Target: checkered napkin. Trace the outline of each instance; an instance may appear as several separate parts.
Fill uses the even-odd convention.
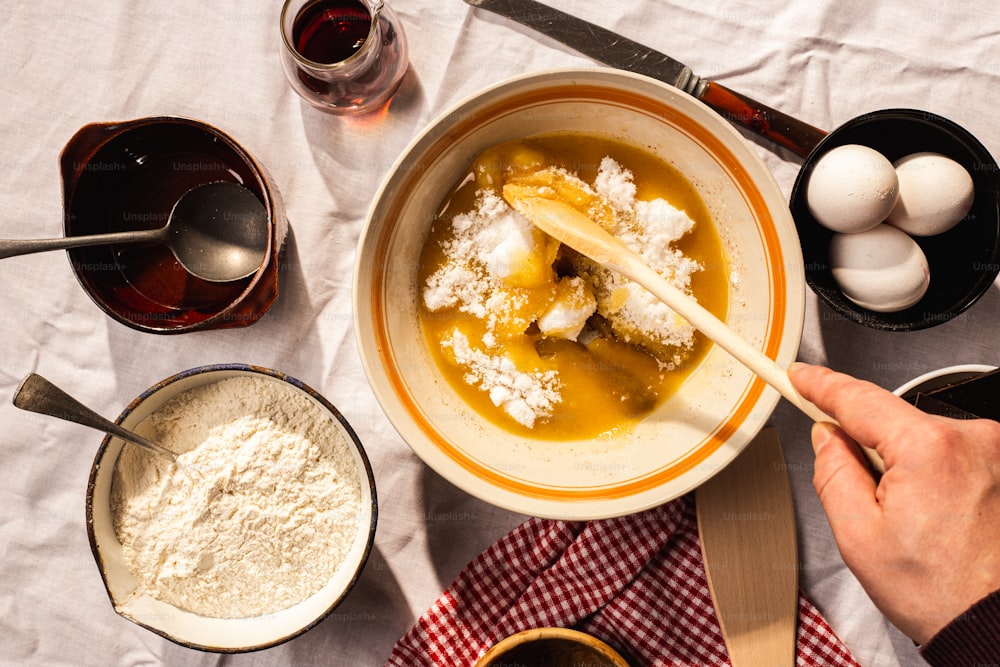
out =
[[[467,565],[447,590],[396,645],[386,667],[460,667],[470,665],[498,640],[522,630],[546,626],[572,627],[600,638],[620,652],[633,666],[717,666],[730,664],[710,595],[700,549],[693,498],[682,498],[640,514],[602,521],[571,522],[536,519],[527,520]],[[812,604],[800,592],[797,666],[806,667],[858,665]]]

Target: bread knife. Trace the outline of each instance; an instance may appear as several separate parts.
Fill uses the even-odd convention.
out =
[[[825,132],[712,81],[696,76],[689,67],[666,55],[604,28],[532,0],[464,0],[471,6],[484,9],[527,26],[597,61],[612,67],[644,75],[665,82],[700,100],[731,122],[742,126],[804,157],[826,136]]]

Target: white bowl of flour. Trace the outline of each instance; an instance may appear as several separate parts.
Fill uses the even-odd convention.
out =
[[[220,652],[250,651],[273,646],[305,632],[332,611],[353,587],[370,553],[375,533],[377,505],[373,474],[367,456],[351,427],[333,406],[307,386],[274,370],[235,364],[197,368],[177,374],[152,387],[132,402],[117,421],[178,453],[177,465],[110,436],[103,441],[91,474],[87,502],[88,533],[99,568],[116,613],[184,646]]]

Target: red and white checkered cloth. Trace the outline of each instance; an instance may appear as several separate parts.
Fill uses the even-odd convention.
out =
[[[385,667],[461,667],[471,665],[497,641],[518,631],[545,626],[572,627],[594,635],[616,648],[634,667],[657,666],[711,667],[730,664],[710,595],[700,549],[693,499],[682,497],[663,506],[631,516],[593,522],[571,522],[536,519],[527,520],[467,565],[447,590],[396,645]],[[850,666],[858,665],[812,604],[800,592],[797,666],[803,667]]]

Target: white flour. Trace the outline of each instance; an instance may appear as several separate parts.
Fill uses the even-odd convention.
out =
[[[561,401],[556,371],[520,371],[509,358],[499,354],[491,355],[472,348],[466,336],[456,329],[451,337],[441,342],[442,346],[450,349],[459,364],[468,369],[464,377],[466,382],[488,393],[493,404],[501,407],[518,422],[531,428],[538,417],[551,414],[556,404]]]
[[[185,392],[164,405],[141,424],[138,431],[179,454],[180,469],[136,447],[125,446],[118,460],[112,491],[112,515],[128,568],[141,580],[139,591],[200,615],[222,618],[250,617],[275,612],[294,605],[320,589],[341,565],[358,531],[361,495],[351,450],[332,418],[307,398],[282,383],[263,378],[240,376]]]
[[[451,353],[451,360],[463,368],[466,383],[488,393],[493,403],[529,429],[538,419],[550,416],[561,399],[558,374],[517,367],[498,343],[498,331],[523,333],[534,323],[543,334],[576,340],[588,319],[595,311],[605,317],[619,339],[646,347],[668,370],[683,362],[694,346],[694,327],[639,285],[602,266],[584,261],[581,273],[563,301],[554,303],[551,310],[533,320],[519,321],[527,298],[519,286],[532,284],[534,262],[524,260],[540,254],[533,224],[508,205],[499,194],[485,189],[477,194],[477,205],[472,211],[456,215],[451,221],[451,234],[441,245],[446,260],[427,280],[422,293],[425,306],[433,313],[452,308],[483,321],[488,331],[482,340],[471,340],[457,331],[438,342]],[[675,248],[678,241],[695,227],[692,218],[663,199],[637,200],[633,174],[608,156],[602,160],[593,187],[566,170],[551,168],[557,179],[570,183],[579,191],[597,197],[603,210],[593,212],[598,220],[678,288],[690,295],[691,276],[702,267]]]
[[[608,230],[677,288],[691,296],[691,277],[703,267],[676,248],[678,241],[692,230],[695,223],[686,213],[662,199],[647,201],[636,200],[632,174],[609,158],[603,158],[594,189],[612,204],[615,210],[614,228]],[[651,351],[670,367],[681,364],[693,346],[695,330],[690,324],[646,289],[615,271],[591,262],[589,271],[600,313],[608,318],[616,334],[625,341],[637,343]]]
[[[530,246],[533,225],[510,207],[498,194],[483,191],[478,198],[477,208],[472,212],[455,216],[451,222],[453,235],[443,247],[447,257],[447,264],[428,279],[423,295],[426,306],[432,311],[453,307],[492,323],[509,310],[519,297],[516,291],[510,289],[504,280],[512,270],[511,256],[528,253],[523,247]]]

